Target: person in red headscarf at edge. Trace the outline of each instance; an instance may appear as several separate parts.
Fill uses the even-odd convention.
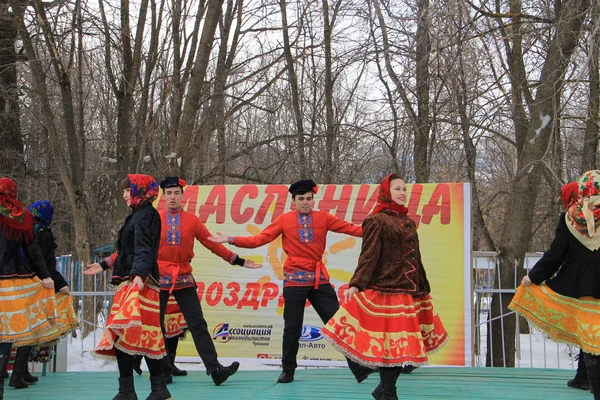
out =
[[[325,323],[335,314],[339,307],[338,297],[329,281],[330,277],[322,260],[326,245],[326,238],[329,231],[342,233],[357,237],[362,237],[362,226],[351,224],[324,211],[314,211],[314,196],[318,191],[317,185],[311,180],[300,180],[289,187],[295,209],[278,217],[256,236],[230,236],[220,233],[208,239],[218,243],[227,243],[244,248],[255,248],[270,243],[282,235],[282,247],[287,256],[283,267],[284,271],[283,293],[284,301],[284,326],[282,350],[282,364],[283,370],[278,379],[278,383],[288,383],[293,381],[297,365],[296,361],[302,329],[306,300],[308,299],[321,319]],[[359,383],[366,379],[374,370],[347,360],[350,368]]]
[[[575,377],[567,382],[568,386],[585,390],[590,390],[590,386],[584,359],[583,351],[581,348],[577,357],[578,363]],[[577,182],[569,182],[562,187],[561,192],[561,197],[564,206],[564,210],[566,210],[577,201],[578,189],[579,188]]]
[[[160,298],[159,281],[159,272],[157,258],[160,241],[161,222],[159,214],[151,203],[157,198],[159,185],[151,176],[140,174],[128,174],[121,184],[124,199],[131,210],[119,232],[116,244],[117,253],[112,268],[111,284],[117,286],[112,307],[100,342],[92,353],[95,357],[112,359],[116,358],[119,370],[119,392],[112,400],[137,400],[133,379],[134,354],[144,356],[150,372],[151,393],[147,400],[162,400],[173,399],[167,388],[161,360],[166,354],[164,338],[162,332],[159,305]],[[84,271],[85,275],[97,274],[110,267],[106,264],[93,263]]]
[[[560,215],[554,238],[549,248],[522,280],[508,308],[524,317],[555,341],[568,343],[581,349],[576,378],[566,383],[570,386],[586,389],[590,386],[595,400],[600,400],[600,338],[598,324],[600,317],[600,231],[600,170],[592,170],[584,173],[577,181],[577,194],[574,198],[563,192],[563,201],[566,197],[568,202],[565,212]],[[580,368],[585,366],[587,373],[587,381]]]
[[[434,310],[430,292],[430,286],[422,262],[415,222],[407,215],[408,209],[404,206],[407,196],[406,184],[400,176],[393,174],[384,178],[380,185],[376,207],[363,221],[363,238],[361,251],[356,269],[345,292],[345,302],[337,313],[330,319],[322,330],[323,335],[342,353],[361,365],[379,369],[380,383],[371,395],[378,400],[397,400],[396,382],[404,367],[416,367],[428,363],[428,354],[438,350],[447,342],[448,335],[438,315]]]
[[[57,316],[54,295],[54,283],[45,264],[43,256],[34,233],[32,216],[25,206],[17,198],[17,186],[10,178],[0,178],[0,348],[0,400],[4,396],[4,378],[8,364],[10,350],[13,345],[18,348],[56,340],[61,335],[55,327]],[[26,256],[24,260],[21,251]]]

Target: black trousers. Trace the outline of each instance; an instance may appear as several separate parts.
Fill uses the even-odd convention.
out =
[[[319,286],[318,290],[314,289],[314,286],[290,287],[284,287],[283,291],[284,301],[284,326],[282,352],[282,366],[284,370],[293,370],[297,368],[297,362],[296,360],[299,347],[299,342],[302,332],[303,320],[306,301],[308,299],[323,322],[326,323],[332,318],[339,308],[338,298],[332,286],[327,283]]]
[[[197,292],[195,287],[183,288],[185,289],[174,290],[172,293],[176,300],[188,325],[188,328],[192,336],[196,349],[204,364],[208,375],[220,367],[218,360],[217,353],[211,336],[208,330],[207,322],[204,318]],[[161,321],[164,321],[164,317],[168,301],[170,295],[168,291],[161,291],[160,296],[160,315]],[[167,354],[171,351],[167,347]]]

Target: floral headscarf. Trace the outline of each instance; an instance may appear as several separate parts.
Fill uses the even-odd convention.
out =
[[[136,209],[146,204],[154,201],[158,197],[159,189],[159,185],[150,175],[138,174],[128,174],[127,176],[130,182],[131,208]]]
[[[591,170],[583,174],[578,181],[578,198],[569,207],[566,211],[566,223],[571,233],[583,244],[591,250],[597,250],[600,246],[600,235],[595,235],[600,225],[600,170]]]
[[[8,178],[0,178],[0,235],[12,240],[16,241],[24,237],[28,243],[33,239],[33,232],[32,219],[31,215],[25,207],[25,205],[17,200],[17,187],[14,181]]]
[[[381,182],[379,186],[379,191],[377,200],[377,204],[372,212],[374,214],[385,210],[389,210],[401,214],[406,214],[409,210],[404,206],[399,204],[394,201],[391,196],[390,183],[391,178],[393,174],[390,174],[384,178]]]
[[[42,200],[32,204],[29,208],[30,213],[32,214],[34,225],[34,229],[36,233],[49,229],[51,223],[53,218],[53,208],[48,200]]]
[[[570,205],[576,201],[579,188],[577,182],[569,182],[562,187],[561,192],[561,196],[565,209],[568,209]]]

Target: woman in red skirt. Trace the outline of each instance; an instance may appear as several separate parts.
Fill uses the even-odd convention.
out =
[[[59,335],[54,326],[57,318],[54,297],[54,283],[50,276],[34,233],[32,216],[22,202],[18,201],[16,183],[8,178],[0,178],[0,400],[4,396],[4,378],[8,364],[9,354],[12,346],[17,348],[55,340]]]
[[[381,383],[372,394],[378,400],[397,400],[396,381],[403,367],[425,365],[428,360],[428,354],[440,349],[447,339],[448,335],[438,315],[434,311],[430,293],[430,287],[421,259],[418,237],[415,222],[407,216],[408,209],[404,206],[407,196],[405,183],[398,175],[392,174],[383,179],[379,188],[378,202],[374,210],[363,222],[363,240],[358,265],[349,284],[350,288],[345,292],[346,302],[322,330],[323,335],[332,342],[334,346],[346,356],[362,365],[373,368],[379,368]]]
[[[93,353],[96,357],[117,359],[119,370],[119,392],[113,400],[137,400],[133,379],[134,355],[144,356],[149,370],[152,391],[147,400],[169,400],[171,396],[166,386],[161,360],[166,355],[164,339],[161,330],[159,303],[158,270],[157,257],[160,240],[161,224],[159,215],[151,203],[158,196],[158,184],[151,176],[138,174],[128,174],[126,179],[122,182],[123,197],[132,211],[127,217],[120,231],[116,245],[116,257],[112,266],[112,278],[111,283],[117,287],[112,306],[101,341]],[[84,274],[90,275],[99,273],[109,268],[108,263],[90,264]]]

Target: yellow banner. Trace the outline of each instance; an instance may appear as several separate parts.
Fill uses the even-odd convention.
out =
[[[281,345],[283,330],[283,265],[285,258],[279,237],[274,242],[257,249],[244,249],[226,245],[235,253],[263,264],[263,268],[252,270],[229,265],[196,242],[195,258],[191,261],[198,286],[198,293],[219,357],[243,359],[264,359],[267,364],[281,358]],[[470,247],[470,185],[461,183],[407,184],[409,216],[417,223],[423,261],[432,289],[431,295],[436,309],[449,333],[450,339],[444,349],[430,356],[430,365],[470,366],[472,362]],[[212,186],[191,186],[186,188],[182,205],[185,210],[198,215],[212,233],[221,232],[231,236],[244,236],[257,234],[277,217],[291,209],[292,202],[285,185],[216,185]],[[316,196],[315,209],[323,210],[355,224],[360,224],[375,205],[377,185],[325,185]],[[341,299],[356,266],[361,246],[361,239],[331,232],[328,236],[324,261],[331,276],[331,282]],[[305,311],[304,324],[298,356],[298,365],[335,364],[345,359],[319,334],[323,323],[310,305]],[[179,345],[178,356],[198,357],[190,335]],[[162,197],[156,207],[160,210],[166,206]]]

